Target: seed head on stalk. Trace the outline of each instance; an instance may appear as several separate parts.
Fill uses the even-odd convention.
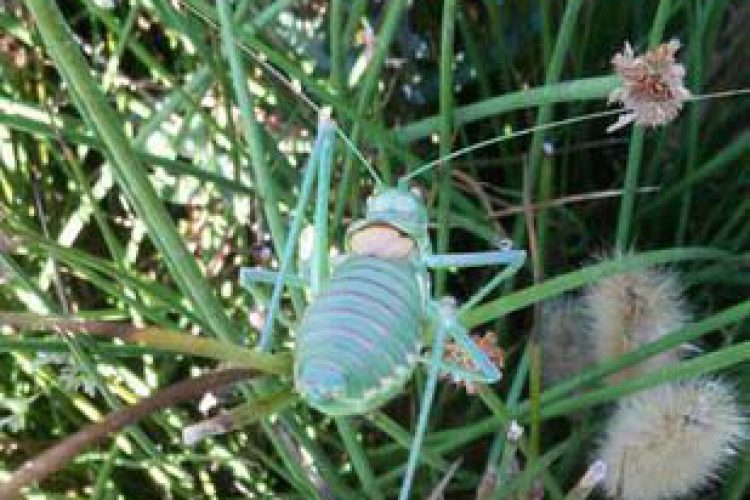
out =
[[[683,85],[685,70],[682,64],[676,63],[675,56],[680,47],[679,41],[672,40],[636,57],[630,45],[627,41],[622,52],[615,54],[612,61],[615,71],[622,79],[622,85],[612,91],[609,97],[609,103],[620,102],[624,107],[626,112],[612,125],[606,131],[612,132],[632,123],[653,127],[669,123],[677,117],[686,99],[690,97],[690,93]]]

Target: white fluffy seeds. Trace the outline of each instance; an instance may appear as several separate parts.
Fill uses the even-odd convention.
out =
[[[646,269],[602,279],[593,284],[587,289],[583,298],[590,331],[589,336],[593,344],[594,357],[598,363],[619,357],[658,339],[682,327],[689,320],[680,285],[673,275],[656,269]],[[653,357],[612,376],[611,381],[617,381],[650,371],[681,359],[679,348]]]
[[[699,379],[660,386],[624,399],[610,422],[598,457],[607,464],[608,473],[604,482],[604,489],[608,495],[626,500],[647,500],[677,497],[696,491],[708,483],[723,463],[730,457],[744,436],[745,422],[731,389],[719,380]]]
[[[573,297],[561,297],[542,304],[536,330],[539,340],[542,353],[542,378],[545,386],[550,386],[571,376],[581,371],[593,363],[593,352],[590,338],[590,334],[581,300]]]

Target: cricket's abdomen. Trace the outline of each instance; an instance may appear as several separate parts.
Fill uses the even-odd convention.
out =
[[[329,415],[361,414],[379,406],[401,390],[412,373],[419,353],[424,313],[418,277],[413,265],[408,260],[388,260],[367,256],[351,256],[336,269],[327,287],[310,305],[299,329],[296,347],[294,373],[296,389],[310,405]]]

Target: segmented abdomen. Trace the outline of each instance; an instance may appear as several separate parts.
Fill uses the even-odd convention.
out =
[[[337,415],[364,413],[378,406],[401,390],[411,374],[418,355],[424,313],[418,275],[413,265],[407,260],[387,260],[364,256],[352,256],[336,268],[327,287],[310,305],[299,329],[296,346],[294,374],[296,388],[309,404],[328,414]]]

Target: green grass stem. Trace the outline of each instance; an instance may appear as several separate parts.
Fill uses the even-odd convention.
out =
[[[632,234],[632,222],[634,215],[634,206],[643,153],[645,129],[641,126],[635,124],[631,133],[626,171],[615,240],[615,249],[622,252],[626,251],[631,243]],[[672,4],[671,0],[664,0],[659,2],[652,26],[649,38],[649,47],[654,49],[661,41],[664,30],[671,13]]]
[[[440,56],[440,101],[439,154],[441,158],[446,157],[452,149],[454,131],[453,126],[454,100],[453,101],[454,85],[453,75],[454,69],[454,44],[457,2],[453,0],[444,0],[443,5]],[[438,206],[437,211],[437,236],[436,247],[439,254],[447,253],[448,249],[450,227],[449,222],[450,201],[452,186],[451,165],[449,161],[443,161],[438,168],[437,173]],[[438,269],[435,274],[434,290],[437,297],[444,295],[446,287],[446,269]]]

